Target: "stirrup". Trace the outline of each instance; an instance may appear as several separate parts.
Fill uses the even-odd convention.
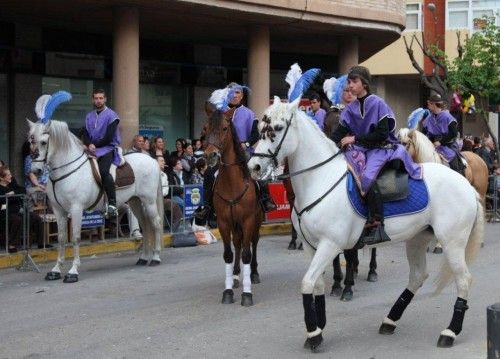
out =
[[[274,202],[272,198],[271,199],[270,197],[263,200],[262,201],[262,206],[264,210],[266,213],[272,211],[277,210],[278,207],[277,206]]]
[[[375,228],[367,228],[364,230],[362,235],[360,239],[363,245],[372,245],[382,243],[391,240],[387,234],[386,234],[383,223],[378,223]]]
[[[117,217],[118,215],[118,210],[116,206],[108,204],[106,211],[106,215],[109,217]]]

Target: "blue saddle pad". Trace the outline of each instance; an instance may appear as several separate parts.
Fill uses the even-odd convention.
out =
[[[409,177],[408,197],[402,200],[388,202],[384,202],[384,218],[406,215],[420,212],[427,207],[429,200],[428,190],[424,180],[415,180]],[[352,206],[359,215],[365,218],[368,216],[368,208],[360,194],[352,174],[349,172],[347,176],[347,188],[348,196]]]

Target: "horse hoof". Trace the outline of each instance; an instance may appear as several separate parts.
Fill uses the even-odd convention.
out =
[[[159,260],[151,260],[149,264],[149,266],[157,266],[161,264],[161,261]]]
[[[73,283],[78,282],[78,274],[69,274],[69,273],[65,275],[63,281],[65,283]]]
[[[298,247],[297,249],[299,250],[303,250],[303,246],[302,242],[301,242]]]
[[[342,287],[339,285],[334,285],[336,284],[332,285],[332,290],[331,288],[330,296],[339,297],[341,296],[342,292]]]
[[[347,290],[345,288],[340,299],[342,301],[347,302],[352,300],[353,298],[353,294],[352,290]]]
[[[253,306],[253,304],[252,293],[248,293],[244,292],[242,294],[241,301],[241,305],[247,307]]]
[[[148,261],[144,259],[138,259],[138,262],[137,260],[136,265],[140,266],[144,266],[148,264]]]
[[[379,334],[386,335],[390,335],[394,334],[394,333],[396,326],[386,323],[382,323],[382,324],[379,329]]]
[[[440,335],[439,340],[438,338],[437,346],[441,348],[449,348],[453,346],[454,342],[455,339],[452,337],[444,335]]]
[[[378,274],[375,272],[369,272],[368,274],[367,281],[370,282],[377,282],[378,280]]]
[[[57,280],[61,279],[61,273],[57,272],[50,271],[52,272],[48,272],[45,277],[45,280],[51,281],[52,280]]]
[[[258,273],[253,273],[255,274],[251,274],[251,283],[254,284],[259,284],[260,282],[260,277]]]
[[[434,254],[441,254],[443,251],[441,247],[435,247],[433,251]]]
[[[323,341],[323,338],[321,333],[311,338],[307,338],[304,344],[304,348],[306,349],[310,349],[312,351],[311,352],[315,353],[319,352],[320,347]]]
[[[296,248],[296,242],[294,241],[292,241],[289,243],[288,250],[295,250]]]
[[[239,288],[240,283],[239,279],[235,278],[233,280],[233,288]]]
[[[234,294],[233,290],[229,289],[225,289],[223,293],[223,297],[221,303],[224,304],[230,304],[234,303]]]

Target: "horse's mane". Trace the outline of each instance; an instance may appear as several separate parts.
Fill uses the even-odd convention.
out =
[[[334,153],[338,153],[339,149],[333,141],[317,126],[305,112],[297,108],[296,113],[297,117],[297,121],[300,123],[301,122],[312,127],[314,132],[316,132],[317,135],[323,139],[325,139],[328,144]]]
[[[70,132],[68,126],[66,122],[51,120],[49,125],[50,143],[50,147],[51,155],[54,151],[63,152],[68,152],[74,146],[82,147],[81,142],[74,134]]]
[[[406,136],[413,141],[414,145],[415,153],[415,162],[428,162],[432,161],[434,162],[441,163],[441,161],[435,150],[433,143],[421,132],[415,129],[400,129],[400,137],[403,141],[405,136]]]

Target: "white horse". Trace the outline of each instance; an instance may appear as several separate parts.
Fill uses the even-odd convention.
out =
[[[65,259],[65,245],[67,238],[68,215],[71,215],[72,237],[74,256],[72,267],[65,276],[64,282],[78,282],[78,268],[80,264],[79,244],[80,246],[82,214],[85,209],[103,207],[103,199],[96,203],[100,190],[93,176],[90,161],[80,140],[70,132],[66,123],[53,120],[45,124],[40,122],[34,123],[28,120],[29,128],[29,139],[33,156],[32,172],[41,171],[46,164],[50,170],[50,180],[47,185],[47,193],[57,221],[58,229],[58,256],[57,263],[47,275],[46,280],[61,279],[61,268]],[[135,153],[124,156],[135,173],[135,182],[130,186],[116,190],[117,204],[118,208],[127,201],[143,229],[144,243],[137,265],[157,265],[161,263],[160,256],[163,227],[163,202],[160,175],[160,169],[156,161],[147,155]]]
[[[363,230],[365,220],[354,211],[350,203],[346,188],[347,163],[341,152],[304,113],[298,109],[299,99],[287,105],[276,96],[273,104],[268,108],[260,125],[261,137],[253,157],[248,164],[254,178],[265,178],[277,164],[287,158],[296,197],[292,219],[293,224],[304,243],[304,249],[312,255],[312,261],[302,281],[302,291],[307,333],[306,346],[315,352],[322,341],[322,331],[326,324],[323,274],[327,265],[340,253],[355,246]],[[405,240],[410,272],[408,285],[378,330],[382,334],[392,334],[404,310],[428,276],[426,268],[426,248],[431,236],[416,236],[431,229],[443,247],[445,260],[438,280],[438,292],[454,278],[458,293],[451,325],[439,335],[438,346],[445,347],[452,346],[457,334],[461,331],[471,280],[467,264],[479,249],[484,230],[483,210],[477,193],[462,176],[442,165],[431,163],[422,164],[424,177],[430,199],[426,208],[419,213],[385,219],[385,230],[394,243]]]

